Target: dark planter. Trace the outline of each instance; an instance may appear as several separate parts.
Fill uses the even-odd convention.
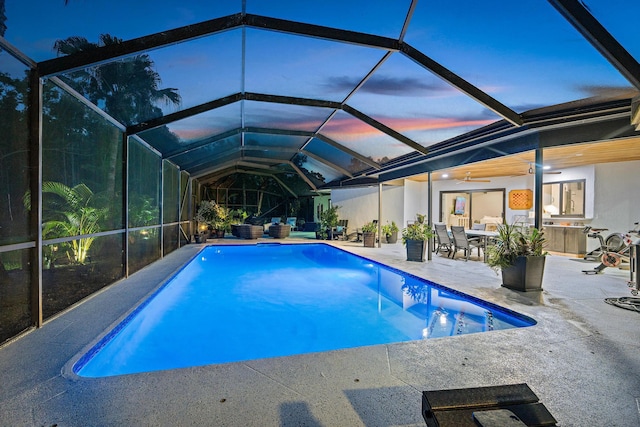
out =
[[[386,243],[393,244],[397,243],[397,235],[398,235],[397,231],[395,231],[390,234],[385,235],[386,239]]]
[[[195,243],[206,243],[207,239],[207,235],[205,234],[196,234],[195,236],[194,234]]]
[[[224,238],[225,234],[225,230],[223,229],[221,230],[214,230],[215,238]]]
[[[424,262],[425,258],[427,244],[427,240],[406,240],[407,261],[411,261]]]
[[[333,229],[331,228],[329,228],[325,230],[326,240],[333,240]]]
[[[531,291],[538,291],[542,290],[542,283],[546,256],[523,256],[517,258],[516,263],[512,266],[502,270],[503,286],[510,289],[524,292]]]
[[[363,232],[363,237],[364,247],[375,247],[375,237],[376,233],[374,232]]]

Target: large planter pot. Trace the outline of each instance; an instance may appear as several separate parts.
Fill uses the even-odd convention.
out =
[[[214,234],[215,238],[224,238],[225,234],[225,230],[223,229],[216,229],[215,231],[214,229]]]
[[[364,247],[375,247],[375,237],[376,233],[374,232],[363,232],[363,237]]]
[[[531,291],[538,291],[542,290],[542,283],[546,256],[521,256],[516,259],[516,263],[510,267],[502,270],[503,286],[510,289],[524,292]]]
[[[386,243],[393,244],[397,243],[398,233],[399,232],[395,231],[390,234],[385,235],[386,239]]]
[[[427,240],[406,240],[407,261],[425,262],[425,257],[427,245]]]

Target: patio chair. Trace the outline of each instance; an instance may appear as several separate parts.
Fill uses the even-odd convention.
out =
[[[447,257],[449,257],[453,251],[453,242],[450,237],[446,228],[446,224],[440,224],[436,223],[434,226],[436,234],[436,245],[435,252],[438,253],[445,248],[447,251]]]
[[[269,227],[268,233],[270,237],[281,239],[288,237],[290,235],[291,227],[289,224],[277,223],[279,224],[274,224]]]
[[[462,226],[451,226],[451,231],[453,239],[454,247],[452,257],[453,260],[456,254],[459,250],[463,250],[465,257],[465,261],[468,261],[473,248],[477,248],[478,252],[478,257],[480,257],[480,250],[483,246],[481,240],[478,238],[468,238],[465,232],[465,228]]]
[[[291,229],[291,231],[297,231],[297,218],[295,217],[287,217],[286,220],[286,224],[290,225]]]
[[[339,219],[338,224],[335,228],[333,233],[334,239],[339,239],[346,240],[348,235],[347,231],[348,227],[348,220],[340,220]]]

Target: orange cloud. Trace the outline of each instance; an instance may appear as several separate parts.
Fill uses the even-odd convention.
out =
[[[193,141],[202,139],[221,133],[221,130],[217,129],[209,128],[192,128],[188,129],[172,129],[172,133],[178,136],[181,140],[186,141]]]
[[[451,118],[387,118],[380,121],[387,126],[399,132],[422,131],[459,128],[460,127],[481,127],[493,123],[496,119],[483,119],[467,120]],[[323,130],[326,133],[334,133],[346,136],[358,136],[379,135],[380,131],[359,120],[350,118],[346,119],[334,119],[327,124]]]

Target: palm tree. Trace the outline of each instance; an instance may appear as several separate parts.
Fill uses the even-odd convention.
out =
[[[111,62],[70,73],[62,78],[96,105],[103,106],[104,111],[126,126],[162,116],[162,111],[159,105],[180,105],[181,98],[176,88],[160,88],[161,78],[154,68],[154,63],[146,53]],[[89,42],[86,38],[75,36],[55,42],[54,47],[58,54],[67,55],[93,50],[103,46],[122,44],[122,39],[103,33],[99,39],[99,43]],[[109,154],[108,162],[109,168],[107,180],[107,190],[111,195],[115,190],[115,182],[118,151],[114,148]]]
[[[54,196],[45,199],[47,203],[43,208],[43,239],[48,239],[60,237],[83,236],[97,233],[101,231],[100,222],[105,216],[107,209],[97,207],[95,197],[91,189],[84,184],[80,184],[70,188],[60,182],[43,182],[42,193],[48,193]],[[69,257],[72,262],[84,264],[90,248],[96,237],[84,237],[72,241],[70,245],[71,253]],[[28,191],[24,198],[24,204],[28,210],[31,206],[30,195]]]

